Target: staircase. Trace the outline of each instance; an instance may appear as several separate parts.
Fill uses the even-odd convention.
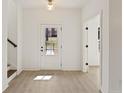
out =
[[[8,83],[13,79],[15,78],[17,74],[17,70],[15,69],[11,69],[11,64],[7,64],[7,71]]]

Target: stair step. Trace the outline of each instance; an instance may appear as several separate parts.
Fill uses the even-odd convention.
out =
[[[7,75],[8,78],[16,72],[18,70],[8,70]]]

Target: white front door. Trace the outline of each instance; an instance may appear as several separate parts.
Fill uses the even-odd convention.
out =
[[[60,61],[62,61],[61,58],[61,34],[62,30],[61,32],[62,28],[61,25],[41,25],[40,34],[40,46],[39,44],[40,48],[39,47],[40,55],[40,59],[41,69],[51,69],[49,70],[56,69],[61,69],[62,62]]]

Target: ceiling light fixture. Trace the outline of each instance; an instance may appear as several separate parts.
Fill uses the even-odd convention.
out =
[[[50,10],[52,10],[54,5],[53,4],[53,0],[48,0],[48,10],[52,11]]]

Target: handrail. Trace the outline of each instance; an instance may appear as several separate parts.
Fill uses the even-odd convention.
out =
[[[11,41],[11,40],[7,38],[7,41],[15,47],[17,47],[17,45]]]

